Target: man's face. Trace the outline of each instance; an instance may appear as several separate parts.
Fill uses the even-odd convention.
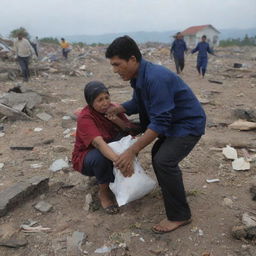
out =
[[[182,34],[177,34],[177,38],[178,40],[182,39]]]
[[[117,56],[115,56],[110,59],[110,64],[112,65],[114,73],[118,73],[120,76],[124,81],[128,81],[136,77],[137,75],[138,70],[139,66],[139,62],[137,62],[137,60],[135,56],[131,56],[129,60],[122,59]]]

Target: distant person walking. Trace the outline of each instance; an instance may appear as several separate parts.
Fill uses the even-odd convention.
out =
[[[60,47],[61,45],[63,57],[66,59],[68,58],[68,54],[71,50],[70,45],[64,38],[61,38]]]
[[[14,50],[23,75],[23,81],[26,82],[28,81],[30,76],[29,67],[29,61],[30,57],[34,54],[34,50],[33,48],[27,39],[24,38],[22,33],[19,33],[17,37],[17,39],[14,43]]]
[[[176,38],[172,44],[171,49],[171,58],[173,54],[176,67],[177,74],[180,74],[183,70],[185,65],[185,61],[184,54],[187,50],[187,47],[182,35],[180,32],[178,32],[175,38]]]
[[[31,41],[31,44],[34,49],[35,53],[37,57],[39,56],[38,51],[39,53],[39,40],[37,36]]]
[[[197,44],[196,48],[194,48],[191,52],[192,54],[198,51],[197,62],[197,70],[200,76],[202,75],[203,79],[206,72],[208,60],[208,53],[215,55],[214,53],[207,42],[206,41],[207,36],[203,35],[200,42]]]

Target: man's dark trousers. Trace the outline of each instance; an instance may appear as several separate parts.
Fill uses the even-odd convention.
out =
[[[29,57],[22,57],[18,56],[18,62],[21,68],[24,80],[24,81],[28,81],[29,77],[30,77],[29,68]]]
[[[182,221],[187,220],[191,218],[191,212],[189,206],[187,202],[186,197],[181,171],[178,165],[180,161],[188,155],[199,140],[200,136],[190,136],[178,137],[166,137],[158,139],[154,145],[152,149],[152,161],[154,170],[160,186],[162,190],[165,208],[168,220],[175,221]]]
[[[180,58],[174,57],[175,64],[177,73],[178,74],[183,71],[185,63],[185,62],[184,58]]]

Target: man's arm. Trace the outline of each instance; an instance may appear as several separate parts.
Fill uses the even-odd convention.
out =
[[[192,54],[198,51],[199,49],[198,43],[196,47],[197,48],[194,48],[191,52]]]
[[[214,51],[210,48],[209,43],[207,47],[207,52],[213,55],[215,55]]]

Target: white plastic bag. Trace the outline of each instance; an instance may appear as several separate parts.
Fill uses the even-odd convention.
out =
[[[115,176],[115,179],[113,183],[110,183],[110,188],[115,195],[118,205],[121,206],[138,199],[141,198],[153,190],[157,182],[147,175],[141,166],[137,158],[134,162],[134,174],[130,177],[124,177],[120,171],[115,166],[113,171]],[[109,143],[109,145],[117,154],[121,154],[123,152],[137,140],[134,139],[129,135],[116,142]]]

